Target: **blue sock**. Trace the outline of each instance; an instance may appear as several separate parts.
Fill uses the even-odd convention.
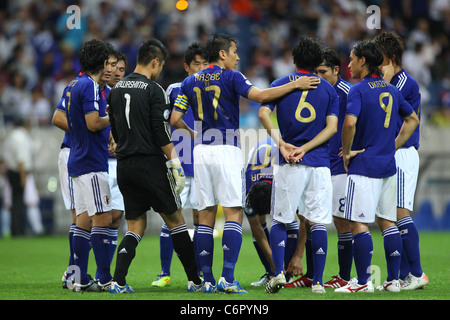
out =
[[[198,224],[194,224],[194,229],[193,240],[192,238],[194,249],[195,257],[196,263],[197,261],[198,273],[200,276],[201,272],[198,259],[198,253],[197,238],[198,228]]]
[[[366,284],[370,276],[370,269],[373,251],[373,244],[370,232],[363,232],[357,234],[353,236],[353,253],[356,271],[357,271],[358,284],[362,285]]]
[[[396,226],[392,226],[384,230],[382,233],[384,241],[385,256],[386,258],[388,275],[387,273],[387,281],[398,280],[400,266],[402,247],[402,242],[400,234]]]
[[[253,240],[253,244],[257,252],[259,258],[264,267],[266,273],[273,275],[273,273],[270,266],[270,262],[266,259],[266,257],[258,244],[255,239],[254,237]],[[268,240],[269,242],[270,237],[269,233],[267,229],[267,225],[265,222],[262,226]]]
[[[109,238],[108,240],[109,232],[108,227],[92,227],[91,234],[91,241],[94,254],[97,266],[97,273],[96,277],[101,284],[105,284],[111,281],[112,277],[110,273],[110,257]]]
[[[69,266],[74,265],[74,261],[73,246],[73,237],[75,230],[76,224],[72,224],[69,230],[69,250],[70,254],[69,261]]]
[[[170,231],[169,230],[165,223],[163,223],[160,234],[160,254],[161,270],[161,274],[165,276],[170,276],[171,263],[174,249]]]
[[[402,240],[402,261],[407,262],[401,264],[400,269],[400,278],[403,279],[411,272],[411,274],[419,278],[423,273],[421,265],[419,243],[419,235],[416,227],[411,217],[406,217],[401,219],[397,222],[397,226],[399,230]]]
[[[286,226],[285,224],[277,221],[273,219],[272,226],[270,232],[270,245],[272,253],[272,257],[275,268],[275,275],[277,275],[284,271],[283,264],[284,264],[285,248],[287,239]]]
[[[314,276],[314,268],[312,251],[311,240],[311,233],[307,232],[306,237],[305,247],[306,261],[307,267],[307,271],[305,274],[306,277],[310,279],[312,279]]]
[[[325,266],[327,250],[327,233],[326,228],[324,224],[314,224],[310,226],[311,232],[311,246],[313,257],[314,270],[313,285],[319,284],[323,286],[323,274]]]
[[[209,282],[213,285],[217,284],[216,283],[212,270],[213,260],[214,247],[213,228],[209,226],[205,225],[199,224],[197,235],[198,260],[200,268],[203,274],[204,280],[205,282]]]
[[[118,229],[116,228],[109,228],[109,232],[108,236],[109,240],[109,254],[110,254],[109,258],[110,262],[109,264],[111,265],[117,247]]]
[[[285,250],[285,256],[284,261],[286,270],[294,254],[297,247],[299,230],[298,222],[295,221],[286,225],[287,238]]]
[[[79,283],[83,285],[88,284],[89,280],[87,273],[89,256],[90,248],[90,231],[82,229],[78,227],[74,227],[73,242],[74,264],[79,270],[79,279],[75,278],[76,281],[79,280]]]
[[[235,280],[234,275],[235,266],[239,255],[242,242],[242,226],[238,222],[230,221],[226,221],[224,227],[222,239],[223,255],[223,266],[222,277],[224,277],[226,281],[230,283]]]
[[[338,254],[339,274],[342,279],[349,281],[351,277],[351,271],[353,259],[352,248],[352,235],[350,231],[346,233],[340,234],[338,236],[338,241],[337,245],[338,249]]]

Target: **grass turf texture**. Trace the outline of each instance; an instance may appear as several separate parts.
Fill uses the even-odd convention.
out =
[[[172,261],[171,286],[164,288],[151,287],[151,283],[160,271],[159,246],[159,236],[146,234],[137,249],[137,254],[130,268],[127,281],[137,292],[132,295],[115,295],[107,293],[76,293],[61,288],[61,278],[68,261],[68,241],[66,237],[53,237],[0,239],[0,300],[188,300],[192,301],[219,300],[229,301],[256,300],[344,300],[448,300],[450,296],[449,286],[450,272],[450,253],[446,245],[450,244],[450,233],[420,233],[422,266],[431,281],[426,289],[411,291],[402,291],[398,293],[381,292],[357,294],[339,294],[330,289],[323,295],[312,294],[310,288],[284,288],[277,294],[266,294],[263,287],[252,287],[250,283],[257,280],[264,272],[252,243],[251,235],[245,234],[235,274],[236,278],[249,294],[245,295],[186,293],[187,280],[181,264],[174,253]],[[337,260],[337,234],[329,232],[328,251],[326,267],[324,273],[324,281],[328,281],[338,271]],[[373,231],[374,252],[372,264],[380,267],[382,283],[386,277],[386,266],[383,247],[383,240],[378,231]],[[222,258],[221,239],[216,237],[213,271],[217,281],[221,274]],[[91,250],[89,273],[95,275],[95,260]],[[353,266],[352,277],[357,275]],[[115,258],[111,269],[113,274],[115,263]],[[306,272],[306,260],[303,264]]]

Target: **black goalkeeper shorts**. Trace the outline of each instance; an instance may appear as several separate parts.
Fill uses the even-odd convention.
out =
[[[168,215],[172,214],[181,207],[181,201],[180,196],[175,193],[175,182],[171,172],[166,167],[166,159],[162,156],[145,156],[141,155],[127,157],[122,159],[118,159],[117,166],[117,181],[124,200],[125,214],[126,220],[134,220],[152,208],[154,211]]]

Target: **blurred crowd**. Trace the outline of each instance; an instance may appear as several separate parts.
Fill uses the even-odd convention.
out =
[[[128,56],[129,65],[128,72],[132,72],[135,66],[138,47],[146,38],[157,37],[165,43],[171,55],[159,80],[164,89],[173,82],[181,81],[186,75],[182,67],[184,50],[193,41],[205,41],[213,32],[226,32],[237,38],[240,61],[239,69],[259,87],[268,87],[274,79],[293,71],[291,49],[300,34],[316,37],[326,45],[337,49],[342,59],[341,77],[350,81],[347,66],[349,53],[355,41],[374,37],[380,29],[368,29],[367,20],[373,13],[366,10],[371,4],[380,7],[381,30],[394,31],[400,34],[405,41],[404,67],[417,79],[421,87],[423,118],[433,123],[450,125],[450,47],[448,35],[450,31],[450,0],[208,0],[189,0],[189,8],[183,12],[175,9],[176,0],[1,0],[0,5],[0,126],[8,125],[16,115],[30,119],[33,126],[49,126],[53,112],[66,85],[79,71],[78,54],[83,43],[93,38],[107,40]],[[246,101],[242,105],[242,127],[255,127],[259,125],[256,112],[251,112],[258,106]],[[70,5],[76,5],[80,10],[79,28],[69,29],[68,19],[77,19],[76,11],[67,10]]]

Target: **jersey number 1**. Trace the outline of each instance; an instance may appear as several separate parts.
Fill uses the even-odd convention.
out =
[[[126,101],[125,112],[125,116],[127,123],[129,129],[131,129],[129,117],[130,112],[130,108],[131,98],[130,94],[126,93],[125,95],[124,93],[124,97]]]

